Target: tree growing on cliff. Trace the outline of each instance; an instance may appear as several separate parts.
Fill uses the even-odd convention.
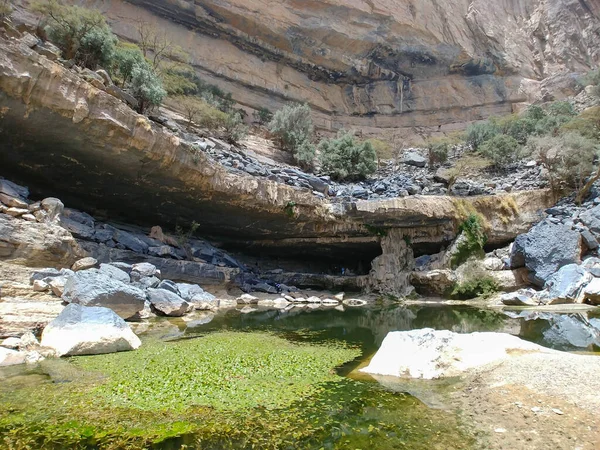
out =
[[[310,107],[306,104],[293,104],[285,106],[274,114],[273,118],[269,124],[269,129],[280,145],[285,150],[293,152],[296,159],[299,163],[304,164],[308,163],[310,150],[315,148],[310,145],[314,129],[312,120]],[[314,159],[314,152],[310,159]]]
[[[41,26],[50,40],[60,48],[65,59],[73,59],[78,64],[93,70],[100,66],[107,67],[112,60],[118,40],[112,32],[104,17],[99,11],[80,7],[63,5],[54,0],[35,4],[33,9],[42,15]]]
[[[337,138],[329,139],[324,139],[319,145],[321,167],[324,172],[339,180],[356,180],[363,179],[377,169],[377,157],[370,141],[358,142],[351,133],[341,132]]]
[[[167,93],[163,88],[160,80],[149,65],[146,64],[135,66],[132,71],[130,88],[131,94],[138,100],[138,111],[141,115],[150,108],[161,104]]]

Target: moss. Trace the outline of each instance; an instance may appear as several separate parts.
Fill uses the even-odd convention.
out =
[[[465,262],[470,258],[474,256],[481,258],[485,255],[484,248],[487,238],[483,226],[483,221],[480,215],[476,214],[471,214],[459,227],[459,229],[465,238],[465,239],[459,242],[456,253],[452,256],[451,265],[454,269]]]
[[[292,218],[295,216],[296,212],[296,203],[293,201],[289,201],[284,208],[284,211],[288,217]]]

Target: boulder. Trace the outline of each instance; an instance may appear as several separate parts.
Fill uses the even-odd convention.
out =
[[[9,207],[13,207],[23,209],[28,209],[28,203],[18,198],[12,197],[6,194],[0,192],[0,202]]]
[[[583,296],[585,301],[594,305],[600,305],[600,278],[594,278],[583,288]]]
[[[249,294],[244,294],[242,295],[236,299],[238,305],[239,304],[257,304],[259,299]]]
[[[178,288],[177,283],[174,282],[170,280],[162,280],[157,287],[158,289],[162,289],[170,291],[180,296],[185,300],[189,300],[188,299],[182,296]]]
[[[192,306],[178,295],[170,291],[162,289],[154,289],[152,288],[147,290],[147,297],[154,312],[160,315],[179,317],[190,311]]]
[[[152,264],[145,262],[141,263],[139,263],[132,265],[132,272],[136,272],[138,273],[143,277],[150,277],[154,276],[157,272],[157,267]]]
[[[34,271],[30,277],[29,281],[31,285],[37,280],[42,280],[48,278],[57,277],[63,275],[62,271],[54,268],[47,268]]]
[[[29,191],[27,187],[24,187],[5,179],[0,178],[0,192],[7,195],[11,197],[18,198],[23,200],[29,197]]]
[[[562,267],[554,274],[549,277],[544,287],[548,290],[549,304],[572,303],[581,303],[584,298],[584,289],[593,279],[592,275],[584,268],[576,264],[569,264]]]
[[[591,257],[586,259],[585,259],[582,264],[582,268],[583,267],[595,277],[600,277],[600,258],[595,257]]]
[[[409,165],[423,168],[424,167],[425,167],[427,163],[427,159],[418,153],[414,152],[407,152],[406,154],[405,152],[403,159],[403,163]]]
[[[562,314],[534,311],[523,311],[517,317],[522,319],[520,335],[529,340],[534,340],[539,339],[541,334],[545,343],[555,348],[568,349],[586,349],[592,351],[596,348],[600,347],[600,329],[594,326],[591,320],[588,319],[585,314]]]
[[[124,319],[134,316],[137,312],[142,310],[146,299],[143,291],[133,286],[124,283],[110,276],[100,272],[97,270],[93,269],[79,272],[68,278],[62,297],[65,302],[79,304],[85,306],[97,306],[106,307],[111,309]]]
[[[135,109],[138,107],[138,103],[137,99],[130,94],[121,89],[113,84],[110,84],[105,90],[105,92],[128,104],[131,107]]]
[[[511,268],[516,268],[524,266],[531,271],[531,280],[535,285],[542,287],[549,277],[565,264],[580,263],[582,250],[581,236],[579,232],[572,230],[570,226],[559,223],[554,223],[548,220],[544,220],[535,226],[527,233],[518,236],[514,243],[511,254]]]
[[[67,275],[63,275],[58,277],[53,277],[49,279],[42,280],[47,283],[51,289],[52,293],[58,297],[62,297],[64,292],[65,286],[70,276]]]
[[[66,306],[59,316],[47,325],[42,334],[41,345],[55,350],[58,356],[91,355],[138,349],[141,343],[138,337],[133,333],[128,324],[111,309],[102,307],[88,307],[77,304],[71,304]]]
[[[587,226],[590,231],[596,236],[600,236],[600,204],[580,214],[579,218],[582,223]]]
[[[122,245],[126,248],[138,253],[146,253],[148,249],[148,245],[140,239],[134,235],[128,232],[121,230],[116,230],[113,239],[118,243]],[[147,263],[139,263],[142,264],[149,264]]]
[[[553,352],[540,346],[520,339],[514,336],[502,333],[478,332],[467,334],[460,334],[445,330],[436,331],[430,328],[416,330],[391,332],[387,334],[380,348],[372,359],[368,366],[360,370],[369,374],[426,379],[457,376],[468,370],[473,369],[508,358],[511,352],[515,351],[538,352]]]
[[[95,258],[91,257],[86,257],[77,261],[72,265],[71,269],[75,272],[83,270],[85,270],[93,268],[97,266],[98,262]]]
[[[130,277],[128,273],[111,264],[102,263],[99,268],[99,272],[119,281],[127,284],[131,282]]]
[[[535,297],[534,292],[533,293],[528,289],[524,289],[515,292],[503,294],[500,296],[500,300],[504,305],[511,306],[535,306],[539,304]]]
[[[159,285],[161,280],[154,276],[149,277],[140,277],[137,281],[133,282],[133,285],[144,291],[150,288],[155,288]],[[132,272],[131,277],[132,280],[136,279],[135,274],[137,274],[136,272]]]
[[[423,272],[412,272],[410,280],[411,284],[415,287],[416,292],[422,295],[428,295],[445,296],[452,288],[457,280],[456,274],[452,270],[446,269],[441,270],[434,270]]]
[[[44,292],[50,289],[50,285],[45,282],[41,280],[35,280],[33,283],[33,290],[36,292]]]
[[[54,222],[59,219],[64,210],[64,204],[57,198],[50,197],[43,199],[40,206],[44,213],[43,217],[46,222]]]
[[[26,361],[26,355],[25,353],[3,347],[0,347],[0,367],[20,364],[24,364]]]

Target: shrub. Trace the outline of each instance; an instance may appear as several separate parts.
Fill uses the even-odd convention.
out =
[[[265,107],[261,107],[253,113],[254,120],[260,124],[260,125],[264,125],[268,123],[272,120],[273,116],[273,114],[269,109]]]
[[[174,97],[174,104],[182,110],[188,122],[188,130],[191,126],[193,122],[200,126],[209,129],[216,129],[220,127],[224,127],[228,119],[227,114],[226,114],[210,105],[199,97],[193,96],[180,96],[178,97]]]
[[[224,124],[226,136],[227,140],[231,143],[236,143],[245,138],[248,132],[248,127],[244,123],[242,117],[240,113],[236,111],[226,115],[226,119]]]
[[[339,180],[354,179],[361,179],[374,172],[377,168],[375,152],[370,142],[357,142],[352,134],[341,132],[337,138],[323,140],[319,145],[321,166],[324,172]]]
[[[497,124],[502,133],[514,138],[519,144],[525,144],[530,135],[535,132],[536,121],[527,117],[520,117],[516,115],[511,115],[498,119]]]
[[[160,105],[167,93],[163,88],[160,80],[152,69],[147,63],[142,65],[137,65],[132,69],[130,90],[132,95],[138,100],[138,113],[145,113],[149,108]]]
[[[297,154],[299,148],[302,143],[306,141],[310,142],[314,130],[312,120],[310,108],[307,104],[297,104],[293,105],[287,105],[275,113],[269,124],[269,129],[274,136],[279,142],[283,149],[294,152],[294,156],[298,159]]]
[[[591,71],[587,74],[581,78],[580,83],[583,87],[589,86],[593,86],[592,93],[593,95],[600,96],[600,68],[595,70]]]
[[[478,297],[488,297],[498,291],[499,289],[498,283],[490,276],[484,276],[471,279],[462,283],[457,283],[452,290],[450,297],[461,300],[466,300]]]
[[[369,142],[373,148],[376,154],[378,163],[384,160],[390,160],[395,157],[395,153],[392,147],[389,143],[382,140],[373,138],[366,141]]]
[[[490,159],[496,167],[504,167],[515,161],[519,155],[520,146],[516,139],[508,135],[502,134],[498,134],[489,140],[484,142],[480,147],[480,154],[486,158]]]
[[[547,136],[531,139],[529,146],[531,151],[547,170],[549,181],[552,189],[556,194],[574,190],[581,190],[584,186],[587,178],[591,176],[595,169],[595,162],[598,152],[598,143],[577,133],[570,132],[558,137]]]
[[[308,167],[312,166],[316,153],[316,147],[310,141],[306,140],[299,145],[296,151],[295,156],[296,160],[300,163],[300,165],[304,167]]]
[[[473,124],[468,127],[466,133],[466,143],[471,146],[472,150],[477,150],[483,143],[489,140],[501,132],[497,124],[489,121]]]
[[[35,5],[34,9],[43,15],[42,25],[49,39],[60,48],[65,59],[74,59],[76,63],[93,70],[99,65],[106,65],[111,61],[117,40],[107,24],[103,15],[98,11],[75,6],[64,6],[54,0],[45,3]]]
[[[477,155],[465,154],[453,164],[455,165],[442,173],[448,181],[448,190],[452,187],[458,178],[472,172],[478,172],[487,169],[492,163],[487,159]]]
[[[432,140],[427,143],[429,165],[431,169],[432,168],[441,165],[447,161],[449,152],[453,145],[448,139],[442,138],[444,139],[436,139]]]
[[[568,122],[562,125],[559,131],[563,133],[571,132],[575,132],[589,139],[600,140],[600,106],[595,106],[597,107],[588,108],[579,115],[573,118]]]
[[[6,17],[8,17],[12,14],[13,10],[12,6],[9,0],[0,0],[0,19],[2,19]]]

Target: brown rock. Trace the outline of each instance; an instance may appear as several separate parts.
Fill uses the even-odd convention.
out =
[[[98,262],[95,258],[91,257],[86,257],[77,261],[72,265],[71,270],[75,271],[75,272],[92,268],[97,266]]]

